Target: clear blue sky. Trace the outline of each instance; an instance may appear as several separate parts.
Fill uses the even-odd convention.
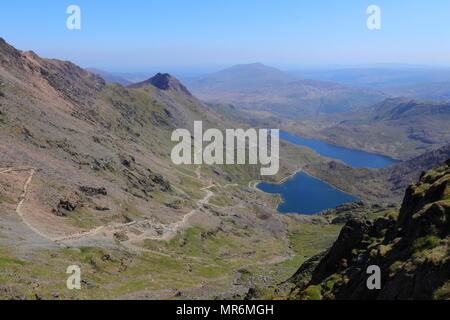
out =
[[[135,71],[147,68],[173,66],[179,67],[224,66],[239,63],[261,62],[274,65],[296,66],[328,64],[353,64],[394,62],[398,63],[450,65],[450,0],[239,0],[69,0],[9,0],[3,0],[0,12],[0,36],[18,48],[25,50],[33,50],[42,56],[70,60],[85,67],[94,66],[116,71]],[[381,7],[382,13],[382,31],[369,31],[366,26],[366,8],[373,3]],[[81,7],[82,30],[73,31],[66,29],[66,8],[73,3]]]

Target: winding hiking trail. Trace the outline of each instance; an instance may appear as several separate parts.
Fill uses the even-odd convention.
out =
[[[25,219],[24,214],[22,211],[22,207],[27,198],[28,188],[36,171],[34,169],[30,169],[30,174],[24,185],[22,193],[20,197],[19,198],[19,202],[15,210],[18,215],[21,219],[23,223],[27,225],[32,231],[40,235],[41,236],[50,240],[47,236],[42,233],[32,225]]]
[[[136,247],[130,243],[132,241],[148,239],[157,240],[168,240],[182,229],[187,226],[189,218],[198,212],[198,210],[208,203],[209,199],[213,196],[213,192],[208,189],[215,185],[211,184],[201,189],[201,190],[206,192],[205,197],[197,201],[197,207],[185,215],[181,220],[174,223],[166,225],[157,223],[150,219],[148,219],[121,224],[116,223],[102,226],[86,231],[62,237],[50,237],[39,230],[29,222],[27,220],[23,211],[24,202],[27,200],[29,187],[36,172],[35,168],[12,168],[0,168],[0,174],[3,174],[12,172],[29,171],[30,173],[23,187],[22,192],[19,198],[19,202],[15,211],[25,225],[32,231],[48,240],[60,243],[64,243],[66,241],[75,240],[96,235],[102,233],[105,235],[112,235],[130,226],[138,224],[149,224],[163,230],[162,234],[156,236],[144,232],[138,236],[132,236],[130,240],[124,242],[123,245],[126,246]],[[198,179],[201,179],[200,171],[202,167],[197,167],[196,172]]]
[[[166,225],[158,224],[159,227],[164,230],[161,235],[157,235],[151,234],[144,232],[138,235],[128,234],[129,239],[121,243],[123,246],[137,250],[142,251],[149,251],[141,247],[134,245],[133,242],[141,242],[145,240],[156,240],[167,241],[176,236],[178,232],[188,226],[188,222],[189,218],[198,212],[203,205],[207,204],[209,199],[214,193],[208,189],[215,185],[210,185],[201,189],[206,192],[205,197],[197,201],[198,208],[193,209],[180,220],[172,224]],[[144,224],[150,221],[148,220],[144,220],[139,222],[139,224]]]
[[[29,185],[31,184],[33,177],[36,173],[36,169],[32,168],[0,168],[0,174],[3,174],[12,172],[31,171],[23,187],[21,195],[19,197],[19,202],[15,210],[16,214],[19,216],[21,221],[31,230],[35,233],[44,238],[51,241],[57,241],[54,239],[41,232],[30,223],[28,221],[25,217],[25,215],[22,209],[23,205],[27,198]]]
[[[114,236],[115,233],[122,231],[126,228],[135,225],[148,225],[163,231],[155,236],[154,232],[143,232],[138,235],[127,233],[128,240],[121,242],[121,246],[130,250],[137,252],[149,252],[164,256],[169,256],[160,252],[144,248],[135,244],[137,242],[142,242],[147,239],[152,240],[156,240],[167,241],[176,236],[179,231],[189,226],[188,221],[192,216],[199,212],[202,207],[207,204],[209,200],[214,194],[209,188],[216,186],[212,183],[200,189],[206,193],[202,199],[197,200],[197,208],[193,209],[180,220],[171,224],[163,224],[155,222],[151,219],[146,219],[122,224],[116,223],[102,226],[86,231],[62,237],[53,238],[40,231],[27,220],[23,211],[23,207],[24,203],[27,199],[29,187],[37,170],[34,168],[0,168],[0,174],[3,174],[12,172],[29,171],[30,173],[22,188],[22,192],[19,198],[19,202],[15,210],[21,221],[32,231],[42,237],[50,241],[65,245],[67,241],[75,240],[94,236],[103,233],[104,236]],[[293,254],[291,251],[290,253],[284,256],[278,256],[266,261],[243,265],[240,267],[242,268],[259,265],[278,263],[291,259]],[[199,167],[195,171],[198,179],[203,180],[200,173],[201,167]],[[230,184],[221,187],[233,186],[236,184]]]
[[[145,232],[137,236],[135,235],[131,235],[129,240],[122,242],[122,245],[135,247],[137,246],[131,245],[131,241],[136,241],[148,239],[155,240],[162,240],[167,241],[173,236],[177,234],[177,232],[187,225],[188,219],[198,211],[198,209],[208,202],[209,198],[213,195],[213,192],[207,189],[215,185],[210,185],[201,189],[206,192],[205,197],[197,201],[198,208],[192,210],[179,221],[172,224],[164,225],[159,223],[155,223],[152,219],[146,219],[139,221],[134,221],[123,224],[112,224],[98,227],[88,231],[68,236],[54,239],[62,242],[70,240],[74,240],[89,236],[93,236],[102,232],[108,235],[119,232],[125,228],[133,225],[142,224],[150,224],[165,231],[160,235],[151,235]]]

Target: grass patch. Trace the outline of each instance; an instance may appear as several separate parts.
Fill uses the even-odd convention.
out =
[[[74,226],[80,228],[85,229],[89,229],[94,227],[98,225],[99,222],[97,220],[94,216],[87,208],[83,207],[78,207],[80,208],[77,208],[67,216],[68,221]]]
[[[184,167],[179,166],[175,166],[176,170],[177,170],[182,173],[189,176],[196,178],[197,176],[195,172],[195,171],[188,169]]]
[[[26,264],[25,262],[18,259],[11,258],[5,257],[1,257],[0,255],[0,266],[2,266],[4,264],[15,264],[23,266],[27,265]]]
[[[413,242],[412,248],[413,252],[413,256],[418,256],[422,255],[425,251],[429,250],[437,246],[439,243],[441,239],[433,235],[428,236],[417,239]]]
[[[217,187],[213,186],[209,187],[208,190],[210,190],[212,192],[217,193],[218,191]]]
[[[301,292],[300,292],[298,297],[299,297],[300,300],[322,300],[321,287],[320,285],[315,286],[315,285],[311,286],[310,286]]]
[[[2,202],[10,204],[16,204],[17,202],[5,194],[0,194],[0,203]]]

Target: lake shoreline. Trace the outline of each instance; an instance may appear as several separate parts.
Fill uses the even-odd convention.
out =
[[[280,200],[278,204],[276,209],[278,213],[283,214],[287,214],[291,213],[292,214],[305,215],[309,216],[316,215],[325,210],[322,210],[312,214],[308,214],[296,212],[287,212],[287,213],[279,211],[278,208],[287,200],[279,193],[274,193],[266,192],[258,188],[259,183],[265,183],[273,185],[280,185],[293,178],[299,173],[303,173],[311,178],[321,182],[325,184],[331,188],[345,194],[356,198],[355,200],[348,203],[356,202],[362,200],[358,196],[349,192],[343,190],[323,180],[312,175],[302,168],[297,170],[291,174],[283,178],[278,182],[272,183],[260,180],[253,183],[252,187],[256,190],[263,193],[268,194],[276,194]],[[331,209],[333,208],[328,208]],[[327,210],[329,209],[324,209]]]
[[[362,151],[372,155],[386,157],[391,159],[397,162],[402,162],[408,160],[408,158],[403,159],[397,155],[392,154],[388,153],[385,153],[374,150],[362,148],[353,148],[338,144],[332,141],[327,140],[320,136],[310,136],[306,135],[306,137],[302,136],[301,134],[297,133],[294,131],[284,131],[284,132],[296,137],[309,140],[316,140],[330,145],[335,147],[349,149],[347,150]],[[292,144],[297,145],[297,144],[284,140],[285,141]]]
[[[305,138],[285,131],[280,131],[280,140],[298,146],[309,148],[321,156],[332,159],[341,161],[347,165],[360,168],[370,168],[377,169],[384,168],[403,161],[386,155],[370,152],[364,150],[351,148],[332,144],[322,140]]]
[[[361,200],[358,196],[347,191],[345,191],[323,180],[314,176],[306,171],[303,171],[304,173],[313,178],[320,181],[325,184],[326,184],[335,189],[343,193],[353,196],[358,199]]]
[[[280,185],[289,180],[290,179],[294,178],[296,174],[302,172],[311,177],[337,190],[341,192],[355,197],[359,199],[359,196],[350,192],[343,190],[338,187],[335,186],[330,183],[323,180],[313,175],[302,168],[301,168],[288,175],[277,182],[274,182],[274,183],[261,180],[251,181],[249,187],[261,192],[268,194],[270,194],[258,188],[259,183],[266,183],[276,185]]]

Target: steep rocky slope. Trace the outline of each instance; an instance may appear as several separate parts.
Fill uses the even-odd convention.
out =
[[[392,213],[373,221],[359,218],[353,219],[347,222],[333,246],[326,252],[311,259],[300,268],[290,281],[296,284],[288,296],[293,299],[450,299],[450,158],[446,164],[422,174],[420,181],[408,188],[398,215]],[[372,265],[380,266],[381,272],[381,290],[368,290],[366,283],[368,276],[366,269]]]
[[[170,135],[172,130],[179,127],[191,128],[194,119],[207,119],[205,126],[220,119],[204,105],[190,95],[172,91],[163,91],[151,85],[140,89],[130,90],[116,84],[106,85],[103,79],[68,62],[40,58],[31,52],[20,52],[2,41],[0,46],[2,94],[0,101],[3,121],[0,128],[2,140],[0,160],[3,167],[28,167],[37,170],[33,182],[38,190],[34,211],[29,218],[50,237],[67,235],[79,229],[92,228],[112,222],[128,222],[145,215],[149,218],[163,208],[167,215],[158,215],[158,219],[175,219],[182,211],[167,207],[163,203],[182,202],[188,210],[194,206],[196,197],[201,198],[200,188],[191,191],[188,185],[189,177],[183,182],[183,174],[170,166]],[[124,203],[136,209],[123,211]],[[85,190],[107,190],[100,193]],[[46,221],[45,225],[40,226],[40,221]],[[49,216],[46,212],[55,213]]]

